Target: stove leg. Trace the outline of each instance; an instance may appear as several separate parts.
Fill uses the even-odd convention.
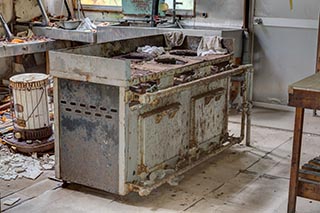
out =
[[[61,186],[62,188],[66,188],[70,185],[69,184],[68,182],[63,180]]]

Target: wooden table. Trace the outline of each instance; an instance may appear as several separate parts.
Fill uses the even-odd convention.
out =
[[[304,113],[305,109],[320,109],[320,73],[317,73],[304,79],[289,86],[289,106],[296,107],[295,120],[293,144],[292,153],[292,157],[290,179],[289,193],[288,206],[288,213],[294,213],[296,208],[296,200],[297,196],[303,197],[315,200],[320,201],[320,158],[316,158],[311,160],[306,164],[299,171],[303,129]]]

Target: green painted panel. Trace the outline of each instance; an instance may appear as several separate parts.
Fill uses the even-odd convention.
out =
[[[122,2],[123,12],[124,14],[137,15],[150,15],[152,11],[152,0],[123,0]]]

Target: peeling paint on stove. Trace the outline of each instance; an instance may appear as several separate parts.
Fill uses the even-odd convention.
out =
[[[162,35],[158,35],[130,40],[126,40],[56,51],[51,55],[50,66],[52,75],[59,80],[58,89],[60,96],[55,103],[60,115],[56,125],[60,127],[58,141],[60,148],[57,159],[64,158],[60,162],[60,175],[62,179],[86,185],[122,195],[126,195],[130,191],[137,191],[141,195],[146,195],[159,186],[174,179],[179,175],[202,162],[211,156],[243,140],[243,135],[239,137],[232,137],[228,135],[227,123],[228,119],[228,99],[231,75],[244,75],[251,70],[251,66],[236,67],[230,66],[230,61],[233,57],[232,52],[226,55],[201,57],[183,56],[173,56],[168,52],[164,54],[183,59],[187,64],[170,64],[158,63],[152,58],[146,60],[128,60],[123,56],[136,51],[137,47],[147,45],[164,46],[164,40]],[[88,165],[84,168],[91,175],[76,176],[72,175],[67,171],[73,166],[77,165],[80,160]],[[111,174],[101,178],[94,178],[100,169]],[[138,77],[134,75],[133,68],[148,71]],[[103,105],[108,109],[104,112],[98,111],[99,116],[92,118],[92,115],[97,115],[95,111]],[[79,77],[79,72],[74,70],[80,70],[90,75],[90,79]],[[80,157],[86,155],[93,161],[99,160],[93,165]],[[116,116],[109,114],[110,106],[117,111]],[[192,44],[200,38],[186,38]],[[160,173],[165,175],[159,179],[153,177]],[[118,47],[115,51],[107,50],[107,47]],[[186,43],[181,49],[192,49]],[[95,110],[90,109],[89,104],[96,106]],[[71,128],[62,129],[68,125],[76,125]],[[88,63],[75,63],[78,59]],[[108,120],[107,115],[111,115],[113,120]],[[70,100],[74,101],[76,106],[72,106]],[[123,77],[120,83],[118,77]],[[125,151],[119,151],[121,146]],[[130,66],[117,66],[125,64]],[[119,122],[119,117],[124,118]],[[119,90],[123,91],[120,96]],[[72,141],[75,137],[77,142]],[[86,106],[81,108],[81,104]]]

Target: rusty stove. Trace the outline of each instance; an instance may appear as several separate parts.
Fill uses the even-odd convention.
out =
[[[173,183],[183,173],[233,145],[243,141],[245,134],[244,126],[248,103],[248,93],[249,77],[253,71],[251,66],[233,66],[233,39],[223,39],[222,44],[229,52],[223,55],[210,55],[199,57],[196,51],[202,37],[186,36],[181,46],[170,48],[166,47],[165,35],[151,36],[72,48],[50,52],[50,65],[51,73],[54,77],[55,115],[55,143],[57,165],[56,176],[65,181],[77,183],[122,195],[134,191],[146,196],[154,189],[165,183]],[[242,87],[242,125],[240,137],[235,137],[228,134],[228,100],[231,76],[244,76]],[[161,55],[137,52],[138,48],[146,45],[164,47]]]

